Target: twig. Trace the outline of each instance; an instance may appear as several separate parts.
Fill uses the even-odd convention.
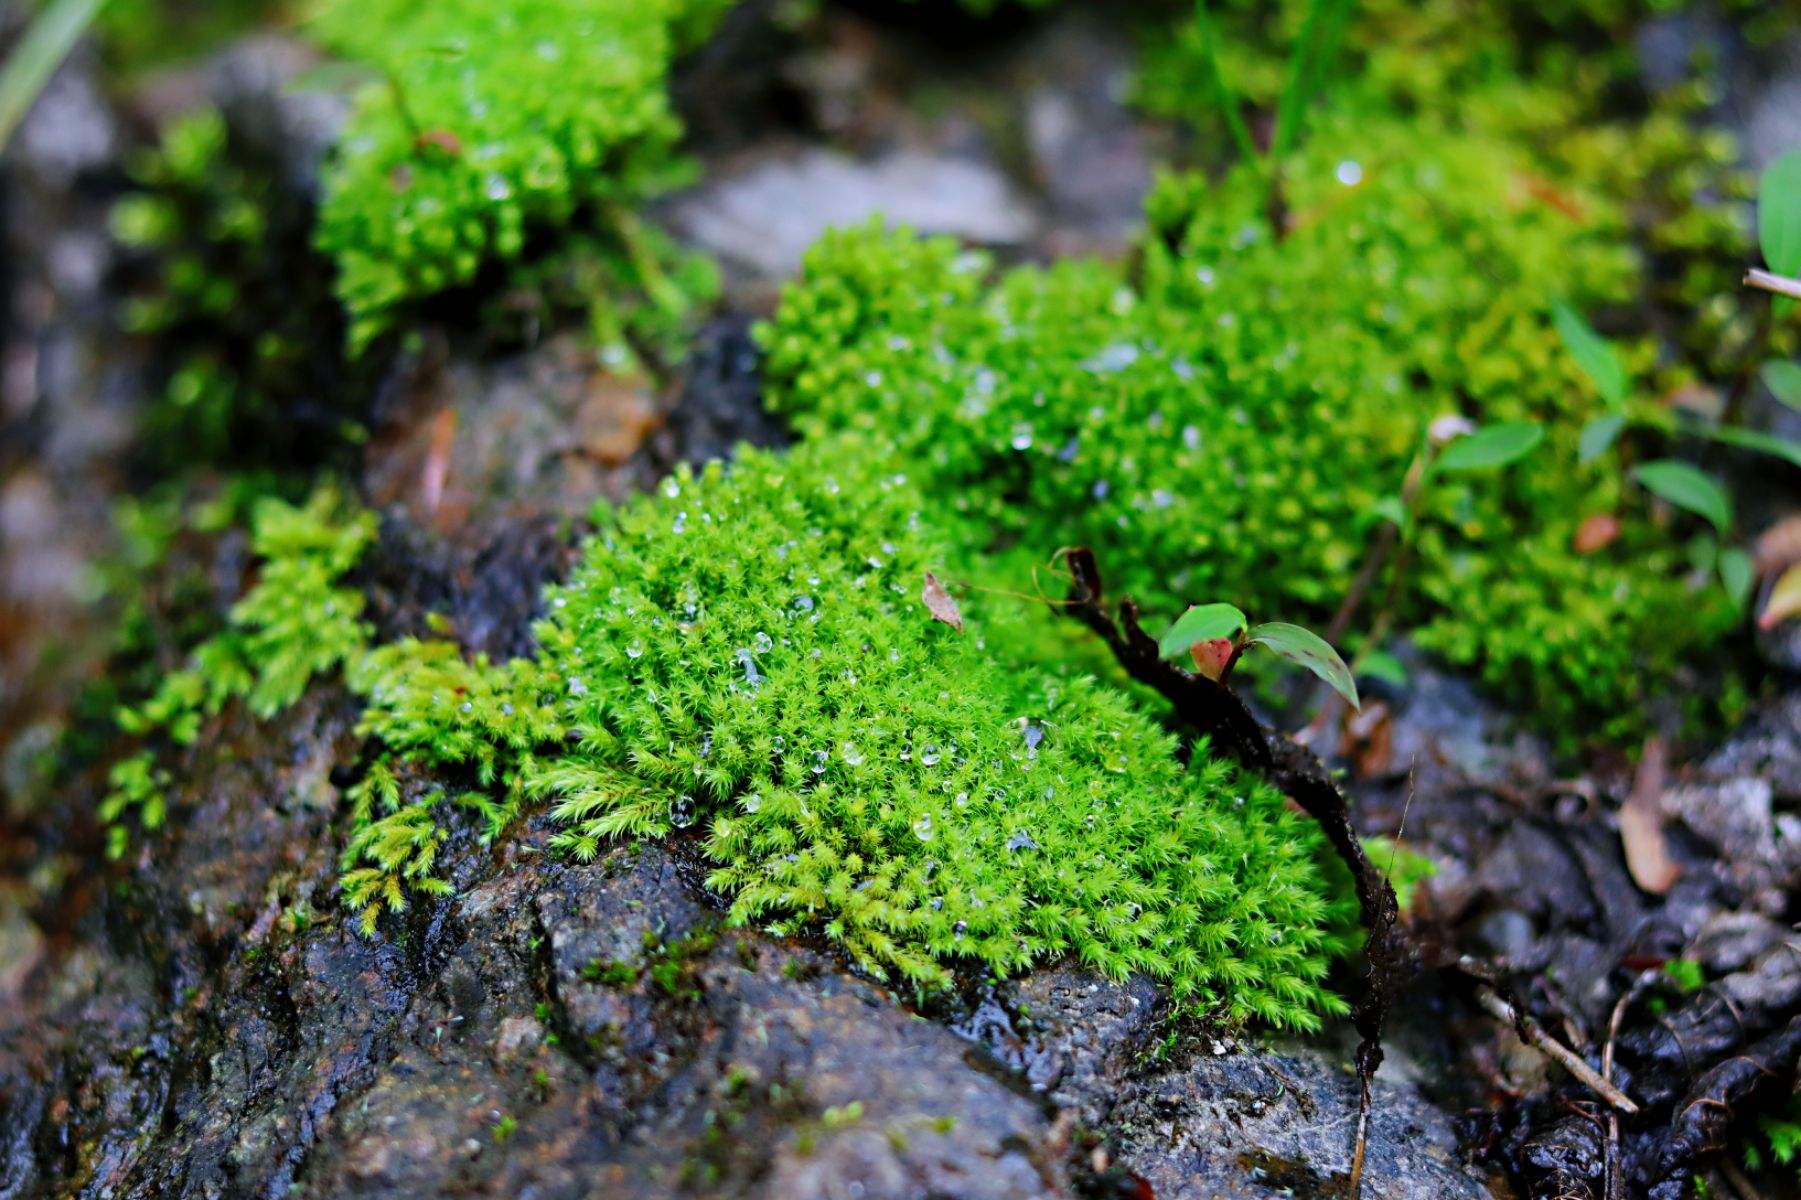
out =
[[[1140,626],[1135,605],[1127,598],[1118,603],[1118,620],[1102,605],[1103,587],[1093,552],[1078,546],[1065,555],[1073,579],[1065,611],[1087,625],[1107,643],[1121,666],[1133,679],[1156,690],[1170,702],[1178,718],[1218,750],[1267,778],[1313,819],[1351,873],[1366,934],[1365,950],[1370,969],[1353,1020],[1361,1038],[1354,1059],[1362,1088],[1354,1166],[1362,1160],[1370,1099],[1370,1081],[1383,1060],[1381,1035],[1397,978],[1414,960],[1413,948],[1398,923],[1399,907],[1391,884],[1370,860],[1350,822],[1348,803],[1315,755],[1291,739],[1264,729],[1239,697],[1223,683],[1181,670],[1161,657],[1157,643]]]
[[[1616,1109],[1629,1115],[1635,1115],[1641,1110],[1633,1100],[1574,1053],[1544,1030],[1531,1016],[1518,1009],[1486,983],[1481,983],[1476,990],[1477,1001],[1482,1008],[1497,1019],[1512,1026],[1527,1041],[1548,1055]]]
[[[1745,285],[1792,298],[1801,299],[1801,280],[1792,278],[1757,268],[1752,268],[1747,271],[1743,281]]]
[[[1729,1159],[1722,1158],[1717,1167],[1719,1172],[1739,1195],[1745,1200],[1762,1200],[1761,1194],[1748,1177]]]
[[[1605,1166],[1606,1170],[1605,1190],[1606,1200],[1624,1200],[1624,1181],[1620,1160],[1620,1129],[1618,1111],[1610,1110],[1608,1114],[1608,1125]],[[1616,1039],[1626,1010],[1651,976],[1647,973],[1639,978],[1617,1001],[1610,1015],[1602,1056],[1602,1078],[1611,1085]]]

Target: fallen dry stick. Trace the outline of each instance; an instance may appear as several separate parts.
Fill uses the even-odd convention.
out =
[[[1523,1013],[1487,984],[1479,984],[1475,997],[1482,1008],[1497,1019],[1515,1028],[1523,1038],[1555,1060],[1574,1076],[1615,1108],[1629,1115],[1636,1115],[1640,1110],[1634,1101],[1576,1054],[1549,1034],[1530,1015]]]

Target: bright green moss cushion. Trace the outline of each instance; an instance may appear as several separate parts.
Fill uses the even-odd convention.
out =
[[[824,238],[764,334],[772,403],[812,436],[856,429],[919,478],[950,538],[967,549],[999,552],[1013,587],[1060,545],[1095,546],[1114,586],[1168,619],[1190,601],[1230,600],[1259,618],[1321,623],[1337,608],[1433,419],[1458,414],[1477,422],[1542,421],[1550,435],[1533,457],[1503,472],[1443,477],[1431,490],[1412,565],[1397,596],[1402,627],[1454,662],[1472,667],[1554,730],[1623,734],[1643,718],[1639,690],[1670,678],[1681,660],[1731,624],[1733,607],[1717,584],[1690,584],[1676,540],[1646,519],[1646,499],[1627,488],[1617,454],[1579,465],[1576,438],[1604,403],[1561,345],[1548,312],[1559,295],[1585,306],[1628,293],[1633,268],[1603,204],[1583,223],[1538,197],[1504,143],[1392,122],[1347,118],[1324,122],[1285,171],[1286,227],[1272,226],[1262,181],[1243,168],[1215,187],[1191,178],[1166,179],[1150,202],[1151,229],[1133,273],[1089,262],[992,276],[988,263],[947,243],[867,227]],[[1579,555],[1570,543],[1583,518],[1618,514],[1624,533],[1602,551]],[[1379,580],[1364,622],[1388,588]]]
[[[333,50],[372,68],[381,78],[363,89],[328,174],[317,241],[340,262],[339,294],[352,315],[352,342],[359,345],[387,328],[399,307],[472,282],[485,265],[519,259],[531,235],[568,227],[579,213],[633,205],[685,178],[686,166],[675,152],[681,129],[667,96],[667,74],[674,54],[724,7],[713,0],[449,0],[423,5],[404,0],[333,0],[315,24],[316,35]]]
[[[550,616],[539,626],[540,665],[562,682],[567,727],[579,745],[535,767],[533,786],[553,799],[567,848],[590,856],[607,836],[696,828],[735,918],[823,929],[870,970],[934,984],[957,956],[1008,971],[1065,951],[1114,976],[1136,968],[1169,979],[1178,995],[1218,999],[1231,1014],[1302,1027],[1339,1003],[1319,986],[1334,944],[1316,829],[1269,787],[1196,748],[1191,765],[1178,762],[1175,741],[1110,687],[995,657],[987,640],[1010,622],[1037,618],[1022,601],[967,605],[965,633],[933,621],[918,597],[924,572],[954,570],[913,485],[851,445],[825,441],[780,457],[747,450],[732,468],[714,464],[618,511],[590,543],[569,585],[549,592]]]

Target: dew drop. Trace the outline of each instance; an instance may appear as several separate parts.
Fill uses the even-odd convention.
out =
[[[929,814],[923,814],[913,822],[911,827],[914,834],[921,842],[930,842],[935,835],[932,821]]]
[[[742,802],[743,811],[748,814],[756,814],[760,809],[762,801],[760,795],[756,793],[751,793],[744,798]]]
[[[826,771],[829,758],[829,751],[821,749],[811,752],[811,770],[814,775],[823,775]]]
[[[644,648],[641,642],[634,641],[626,647],[625,652],[629,658],[636,659],[642,656],[644,652]]]
[[[921,764],[928,767],[935,765],[940,761],[941,753],[940,749],[936,744],[928,743],[920,750],[919,759]]]
[[[694,803],[691,796],[682,795],[670,803],[669,810],[669,819],[672,826],[679,829],[686,829],[694,824],[696,815]]]
[[[1006,849],[1011,852],[1015,852],[1023,850],[1035,850],[1040,847],[1027,832],[1021,830],[1012,835],[1006,843]]]
[[[865,759],[864,752],[850,742],[846,741],[840,744],[840,754],[847,765],[854,766],[860,765]]]
[[[966,921],[958,920],[953,927],[953,935],[955,939],[962,940],[967,932],[968,926]]]
[[[759,631],[753,636],[752,645],[756,653],[767,653],[771,651],[774,645],[773,641],[766,632]]]

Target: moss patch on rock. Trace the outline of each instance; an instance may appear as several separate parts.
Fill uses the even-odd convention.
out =
[[[997,655],[1009,624],[1033,619],[1018,600],[969,604],[964,634],[934,621],[918,597],[924,572],[952,562],[916,487],[850,442],[821,441],[784,458],[748,450],[736,463],[673,476],[659,492],[606,515],[569,584],[550,590],[537,660],[502,687],[492,672],[452,662],[454,652],[416,644],[385,658],[365,725],[406,757],[466,759],[497,743],[528,791],[549,799],[563,849],[589,858],[610,838],[695,832],[733,921],[824,932],[871,972],[924,988],[943,984],[959,959],[1006,973],[1066,952],[1112,977],[1143,970],[1235,1017],[1309,1029],[1341,1003],[1320,985],[1348,915],[1319,867],[1320,835],[1271,788],[1197,746],[1184,766],[1174,740],[1119,692],[1094,680]],[[434,821],[394,791],[369,828],[389,822],[395,890],[405,887],[409,845],[429,846]],[[369,843],[352,839],[367,871],[384,869]],[[464,717],[488,729],[465,742]],[[466,668],[485,678],[445,687]]]
[[[500,5],[487,0],[459,0],[424,6],[391,0],[345,2],[328,4],[313,28],[328,48],[372,69],[378,79],[363,89],[327,176],[317,243],[339,263],[338,293],[350,315],[350,343],[358,347],[391,328],[403,310],[475,281],[484,270],[525,259],[533,239],[581,232],[606,239],[606,253],[594,255],[610,287],[640,296],[658,325],[693,302],[687,288],[707,283],[633,213],[638,204],[688,178],[689,168],[676,149],[682,131],[665,86],[672,60],[725,6],[706,0],[540,0]]]
[[[812,437],[854,431],[941,500],[934,517],[965,551],[998,551],[999,575],[1016,588],[1060,545],[1093,545],[1122,589],[1169,618],[1193,601],[1228,599],[1258,616],[1322,624],[1338,607],[1436,419],[1543,422],[1546,445],[1506,472],[1440,478],[1428,491],[1395,602],[1404,627],[1448,660],[1471,668],[1550,727],[1623,735],[1642,721],[1641,689],[1669,680],[1686,657],[1716,641],[1735,619],[1735,605],[1717,583],[1691,581],[1679,536],[1626,481],[1624,450],[1584,464],[1576,446],[1584,424],[1610,409],[1561,344],[1550,314],[1558,298],[1585,307],[1625,296],[1635,277],[1612,210],[1597,199],[1584,221],[1535,195],[1507,142],[1347,116],[1325,120],[1283,170],[1286,217],[1272,220],[1266,176],[1247,166],[1214,185],[1192,175],[1165,178],[1150,201],[1150,229],[1133,270],[1081,262],[995,275],[988,262],[947,242],[869,227],[827,236],[763,334],[774,403]],[[1621,536],[1585,553],[1573,544],[1583,519],[1614,516]],[[1630,401],[1632,415],[1655,427],[1660,410]]]

